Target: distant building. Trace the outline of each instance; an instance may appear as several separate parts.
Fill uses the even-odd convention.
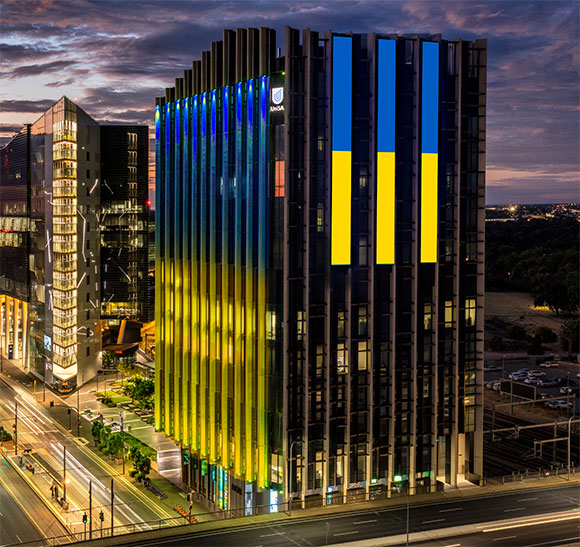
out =
[[[147,127],[102,126],[64,96],[33,124],[25,126],[0,152],[0,348],[11,358],[18,359],[24,368],[62,392],[69,391],[93,377],[100,364],[102,319],[139,319],[147,305],[147,275]]]
[[[386,494],[397,484],[416,494],[466,480],[476,483],[482,478],[486,61],[486,41],[446,41],[437,36],[317,33],[286,28],[284,55],[275,55],[275,31],[264,28],[229,31],[156,101],[156,426],[182,446],[183,481],[212,507],[252,513],[279,510],[290,497],[303,504],[341,503]]]

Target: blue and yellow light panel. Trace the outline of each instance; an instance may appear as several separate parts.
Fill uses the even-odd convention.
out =
[[[422,263],[437,263],[438,185],[438,150],[439,90],[439,43],[423,42],[422,47],[422,67],[421,120],[421,194],[420,205],[421,209],[420,242],[420,259]]]
[[[378,39],[378,87],[377,110],[377,187],[376,210],[376,264],[394,264],[395,260],[395,125],[396,53],[396,41]]]
[[[352,37],[333,36],[333,47],[332,106],[332,172],[331,195],[331,265],[350,265],[351,261],[351,172],[352,138],[351,134],[352,122]]]

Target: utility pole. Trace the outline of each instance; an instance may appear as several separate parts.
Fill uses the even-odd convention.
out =
[[[114,533],[114,518],[113,514],[114,508],[114,487],[113,478],[111,478],[111,504],[110,508],[111,516],[111,537],[113,537]]]
[[[92,481],[89,481],[89,540],[92,540]]]
[[[122,410],[120,413],[120,424],[122,443],[122,456],[123,464],[122,470],[124,476],[125,473],[125,457],[124,436],[124,428],[123,419],[124,415]]]
[[[16,400],[15,401],[15,411],[14,432],[14,445],[15,455],[17,455],[18,434],[18,404]]]

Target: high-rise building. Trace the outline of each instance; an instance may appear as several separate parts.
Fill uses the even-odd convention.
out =
[[[482,474],[485,127],[486,97],[486,41],[443,40],[439,35],[322,34],[286,28],[284,53],[276,55],[273,29],[230,29],[156,100],[156,426],[182,446],[183,481],[212,507],[251,512],[276,509],[290,497],[304,504],[337,503],[388,494],[397,483],[413,494],[480,480]]]
[[[0,152],[0,350],[20,362],[25,369],[62,392],[68,392],[93,377],[100,364],[102,313],[108,312],[111,302],[135,302],[140,278],[147,280],[147,241],[139,242],[147,235],[147,128],[128,126],[101,126],[70,100],[64,96],[34,123],[24,127]],[[119,306],[105,317],[138,318],[141,314],[140,309]],[[133,279],[122,285],[119,263],[130,256],[124,275]],[[106,185],[100,172],[109,177],[110,185]]]

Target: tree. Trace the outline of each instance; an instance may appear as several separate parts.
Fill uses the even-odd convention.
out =
[[[506,334],[507,338],[520,341],[525,340],[526,336],[526,332],[525,328],[519,325],[510,325],[507,330]]]
[[[111,455],[116,458],[121,457],[123,449],[123,441],[122,437],[120,433],[113,433],[109,435],[107,442],[107,452]]]
[[[540,343],[553,343],[557,341],[557,336],[555,332],[551,328],[542,326],[536,328],[535,337],[539,339]]]
[[[138,447],[135,446],[130,449],[129,455],[129,459],[133,462],[134,466],[129,472],[130,476],[140,481],[144,480],[150,473],[151,469],[151,460],[148,456],[144,455]]]
[[[576,318],[577,319],[570,319],[563,324],[560,331],[560,337],[562,350],[567,352],[569,354],[579,352],[579,341],[580,319]]]
[[[99,449],[103,451],[104,453],[108,453],[107,452],[108,439],[111,434],[112,430],[110,426],[104,426],[100,431],[100,439],[101,443],[99,445]]]
[[[103,429],[103,425],[101,421],[97,419],[93,421],[91,428],[91,433],[94,439],[95,443],[98,443],[101,439],[101,430]]]

